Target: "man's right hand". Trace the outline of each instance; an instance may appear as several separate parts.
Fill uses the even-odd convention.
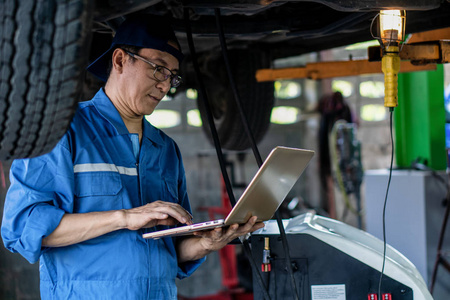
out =
[[[192,224],[192,216],[181,206],[175,203],[160,201],[156,201],[143,206],[126,210],[104,211],[100,212],[78,213],[71,214],[67,213],[63,216],[58,226],[50,235],[43,238],[42,242],[42,246],[49,247],[59,247],[66,246],[82,242],[105,234],[114,231],[127,228],[133,230],[150,227],[157,225],[175,225],[179,223]]]
[[[126,210],[122,210],[124,214],[125,228],[132,230],[137,230],[141,228],[147,228],[159,225],[167,225],[172,226],[180,223],[189,225],[192,224],[192,215],[181,206],[178,204],[170,202],[156,201],[146,205]]]

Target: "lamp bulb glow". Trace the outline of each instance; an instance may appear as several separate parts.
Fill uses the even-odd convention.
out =
[[[404,33],[405,13],[404,11],[396,10],[380,10],[380,33],[382,41],[397,41],[399,42],[403,40]]]

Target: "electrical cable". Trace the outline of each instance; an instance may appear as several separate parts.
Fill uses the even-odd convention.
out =
[[[377,13],[372,20],[369,29],[370,33],[373,39],[376,39],[379,43],[383,52],[384,52],[385,48],[385,47],[382,41],[381,37],[375,36],[373,33],[372,29],[376,19],[379,17],[380,13]]]
[[[381,289],[382,279],[384,271],[386,258],[386,251],[387,247],[386,236],[386,224],[385,219],[387,202],[390,185],[392,176],[393,165],[394,153],[394,145],[392,127],[393,129],[392,123],[394,107],[389,107],[390,113],[390,128],[391,146],[392,144],[391,151],[391,159],[390,164],[388,181],[385,198],[383,208],[382,218],[383,236],[383,260],[382,267],[379,280],[378,291],[378,299],[382,300],[381,295]]]
[[[259,168],[263,163],[253,135],[244,112],[242,104],[232,72],[224,33],[220,15],[220,9],[216,8],[215,9],[216,24],[219,31],[219,38],[222,50],[222,52],[229,80],[240,115],[245,131],[251,143],[251,146]],[[289,275],[291,284],[294,294],[294,299],[299,300],[297,286],[293,272],[291,263],[291,259],[289,251],[289,247],[283,223],[280,215],[277,210],[275,214],[282,242],[283,248],[285,253],[286,265]],[[254,270],[259,274],[259,269]]]
[[[195,71],[200,89],[199,89],[201,101],[204,101],[205,110],[216,150],[220,165],[228,196],[233,207],[236,203],[235,198],[231,188],[231,185],[228,174],[226,170],[226,166],[223,154],[217,132],[214,122],[212,113],[208,102],[205,85],[200,74],[200,69],[198,63],[195,49],[192,36],[192,32],[189,19],[189,12],[187,8],[184,8],[184,18],[188,43]],[[253,269],[259,270],[253,258],[248,240],[244,239],[242,242],[246,256],[247,256]],[[260,273],[258,271],[256,279],[262,289],[265,300],[271,300]]]

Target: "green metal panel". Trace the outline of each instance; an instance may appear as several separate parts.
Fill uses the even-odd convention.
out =
[[[412,161],[419,157],[428,161],[428,166],[436,170],[444,170],[446,166],[445,135],[444,85],[444,73],[442,65],[438,65],[436,71],[428,71],[405,73],[400,73],[398,79],[398,106],[394,111],[395,133],[395,151],[397,166],[406,168],[410,167]]]

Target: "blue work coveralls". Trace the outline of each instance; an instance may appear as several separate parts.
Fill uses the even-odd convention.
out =
[[[6,198],[1,233],[5,245],[10,251],[19,253],[31,263],[40,262],[41,299],[176,299],[175,277],[182,278],[190,275],[204,259],[178,264],[175,246],[175,238],[165,238],[158,240],[148,240],[141,238],[144,232],[163,228],[153,228],[138,231],[120,230],[77,244],[64,247],[48,248],[41,246],[41,240],[55,230],[64,214],[127,209],[144,205],[153,201],[160,200],[178,203],[190,212],[190,207],[186,190],[185,174],[179,149],[173,140],[144,120],[142,144],[139,152],[139,142],[137,134],[130,134],[113,104],[101,89],[91,101],[81,102],[67,133],[51,152],[36,158],[15,160],[12,165],[10,175],[11,185]]]

